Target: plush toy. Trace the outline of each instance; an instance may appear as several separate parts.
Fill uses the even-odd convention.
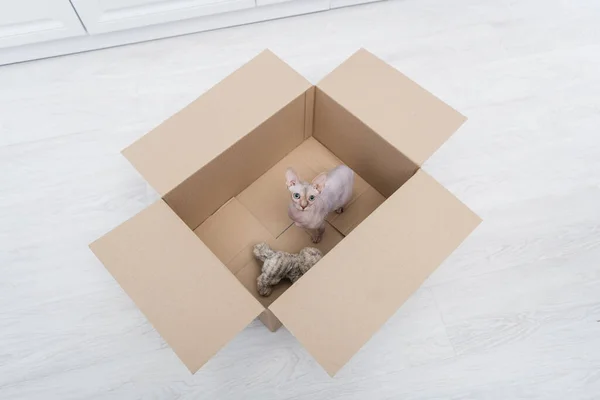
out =
[[[298,254],[292,254],[281,251],[274,251],[265,243],[260,243],[254,246],[253,252],[256,258],[263,262],[262,271],[261,275],[257,279],[257,286],[259,294],[263,296],[269,296],[272,291],[272,287],[278,283],[284,278],[288,279],[293,283],[295,282],[323,257],[320,250],[310,247],[303,248]]]

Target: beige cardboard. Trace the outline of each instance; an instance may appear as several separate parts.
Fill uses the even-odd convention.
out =
[[[305,102],[303,94],[283,108],[272,117],[230,147],[173,190],[163,197],[172,208],[191,228],[195,228],[210,215],[216,211],[225,201],[236,195],[259,177],[279,160],[302,142],[304,134],[304,110]],[[200,121],[196,122],[200,125],[205,125]]]
[[[327,224],[323,239],[319,244],[312,243],[311,239],[308,233],[302,229],[292,225],[277,239],[268,243],[274,250],[292,253],[296,253],[305,247],[313,247],[318,248],[325,255],[342,240],[343,236],[332,226]],[[238,279],[255,298],[259,300],[264,307],[268,307],[272,303],[292,285],[286,280],[275,286],[271,295],[265,297],[259,295],[256,284],[256,280],[260,274],[262,269],[262,264],[253,258],[235,275]]]
[[[389,196],[411,177],[419,167],[383,138],[319,89],[317,89],[315,98],[314,137],[377,190],[385,196]]]
[[[304,247],[315,247],[322,251],[325,255],[343,239],[343,235],[338,232],[333,226],[327,224],[323,240],[317,244],[312,243],[310,236],[304,230],[293,225],[288,228],[280,237],[267,243],[275,250],[297,253]],[[265,308],[271,304],[287,290],[291,285],[290,281],[284,280],[274,287],[272,293],[266,297],[259,295],[256,282],[262,270],[262,263],[253,258],[241,269],[236,273],[236,277],[244,286]],[[268,329],[274,332],[282,326],[281,322],[268,308],[259,317],[261,321]]]
[[[309,138],[294,150],[294,152],[300,155],[303,160],[315,171],[322,172],[328,171],[344,163],[329,150],[314,138]],[[366,189],[370,187],[368,183],[359,175],[355,173],[353,192],[350,202],[352,202],[362,194]]]
[[[257,288],[257,279],[261,272],[261,266],[260,262],[256,260],[252,260],[236,274],[236,277],[248,291],[251,294],[265,307],[267,307],[286,291],[291,285],[290,281],[283,280],[277,285],[273,289],[272,293],[268,296],[259,296]],[[275,249],[279,248],[273,247]]]
[[[350,202],[348,206],[344,208],[344,212],[340,214],[333,213],[328,216],[328,222],[337,230],[346,236],[378,207],[386,200],[381,194],[371,187],[368,187],[360,196]]]
[[[237,198],[263,225],[275,238],[288,228],[292,223],[287,214],[287,209],[291,196],[289,191],[286,186],[285,173],[287,168],[293,166],[297,173],[305,179],[311,179],[318,174],[318,173],[305,163],[298,153],[292,152],[275,165],[238,195]]]
[[[263,307],[253,298],[224,266],[161,199],[90,245],[92,250],[191,372],[195,372],[251,321],[263,311]]]
[[[161,195],[162,199],[89,246],[191,371],[195,371],[256,316],[272,331],[284,323],[331,375],[341,368],[475,227],[480,219],[418,167],[465,121],[463,116],[363,49],[326,77],[316,88],[267,50],[125,150],[124,154]],[[286,212],[291,195],[285,186],[285,168],[292,167],[307,181],[343,162],[356,172],[353,196],[342,215],[330,214],[322,242],[314,245],[306,232],[292,224]],[[307,245],[319,248],[327,255],[293,286],[282,282],[267,299],[258,295],[255,282],[262,265],[252,256],[252,246],[264,240],[277,250],[296,252]]]
[[[419,171],[313,268],[273,303],[269,308],[316,359],[330,375],[334,375],[366,342],[424,281],[430,274],[466,237],[481,222],[478,217],[426,173]]]
[[[259,320],[272,332],[274,332],[278,330],[282,325],[281,321],[275,317],[275,316],[270,310],[266,309],[264,312],[259,315]]]
[[[252,251],[254,244],[261,242],[267,242],[273,238],[263,226],[237,199],[233,198],[193,231],[209,248],[234,274],[253,258]]]
[[[254,245],[261,242],[265,242],[271,244],[274,240],[270,235],[269,238],[264,240],[258,240],[252,243],[250,243],[245,247],[230,261],[226,265],[232,273],[237,274],[245,267],[250,263],[254,262],[255,258],[253,252]]]
[[[304,123],[305,134],[304,138],[306,139],[313,135],[314,121],[314,113],[315,91],[315,86],[306,91],[305,98],[305,125]]]
[[[421,165],[463,124],[466,118],[395,69],[362,48],[317,84],[318,89],[334,100],[415,163]],[[387,195],[386,191],[380,190],[382,194]],[[321,99],[317,96],[317,103]],[[315,137],[319,138],[316,132]]]
[[[290,201],[290,193],[285,184],[285,170],[292,166],[303,180],[310,182],[318,173],[327,171],[343,163],[338,158],[320,143],[312,137],[306,140],[260,177],[237,196],[238,200],[263,224],[272,235],[277,237],[292,224],[287,214],[287,208]],[[351,203],[370,187],[368,183],[358,175],[356,175]],[[359,223],[361,219],[351,222],[347,216],[348,224]]]
[[[294,225],[290,226],[279,238],[277,238],[273,245],[275,249],[281,250],[292,253],[297,253],[305,247],[314,247],[320,250],[323,254],[327,254],[332,249],[345,237],[328,223],[326,223],[325,232],[321,242],[317,243],[313,243],[311,237],[305,230]]]
[[[293,153],[297,155],[314,170],[320,173],[331,169],[339,165],[343,164],[334,154],[313,137],[310,137],[300,145],[294,149]]]
[[[127,158],[144,177],[161,195],[165,195],[176,187],[265,121],[282,108],[300,96],[312,86],[309,82],[271,52],[266,50],[223,80],[193,102],[123,151]]]

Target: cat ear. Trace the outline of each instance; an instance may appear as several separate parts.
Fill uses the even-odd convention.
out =
[[[292,168],[288,168],[286,171],[285,175],[286,179],[286,184],[288,188],[295,185],[300,182],[300,180],[298,176]]]
[[[312,182],[312,186],[320,193],[321,193],[325,186],[327,178],[327,172],[326,174],[325,172],[318,175],[314,178]]]

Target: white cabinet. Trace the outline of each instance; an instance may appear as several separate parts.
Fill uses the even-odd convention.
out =
[[[86,33],[70,3],[69,0],[0,0],[0,48],[4,48],[31,43],[81,35]]]
[[[255,0],[117,0],[71,0],[88,31],[92,34],[108,32],[152,25],[210,15],[223,13],[255,7]]]
[[[85,51],[204,31],[329,10],[335,8],[382,0],[0,0],[0,65]]]

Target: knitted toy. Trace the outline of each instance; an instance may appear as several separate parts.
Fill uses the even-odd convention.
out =
[[[293,283],[295,282],[323,257],[321,251],[315,248],[307,247],[303,249],[297,254],[292,254],[281,251],[274,251],[265,243],[260,243],[254,246],[253,252],[255,257],[263,262],[262,271],[261,275],[257,279],[257,286],[259,294],[263,296],[269,296],[272,291],[272,287],[278,283],[284,278],[288,279]]]

